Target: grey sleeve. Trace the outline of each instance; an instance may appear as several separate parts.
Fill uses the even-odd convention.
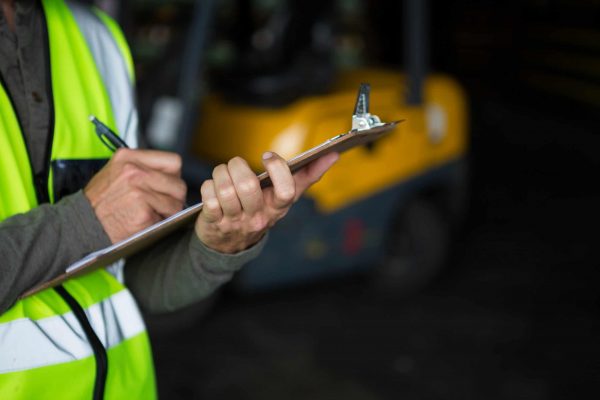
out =
[[[42,205],[26,213],[13,216],[0,223],[0,282],[0,314],[6,311],[24,291],[49,280],[64,272],[67,266],[93,251],[111,245],[110,241],[83,192],[79,192],[66,197],[54,205]],[[206,297],[222,284],[230,280],[234,272],[258,255],[264,245],[266,237],[248,250],[232,255],[221,254],[206,247],[199,240],[191,228],[171,235],[160,243],[127,260],[125,268],[126,282],[142,307],[149,312],[159,312],[170,311]]]
[[[15,215],[0,222],[0,314],[7,310],[25,290],[51,279],[62,273],[68,265],[85,255],[100,248],[110,245],[110,241],[96,217],[82,190],[62,199],[54,205],[44,204],[26,213]]]
[[[207,247],[199,240],[191,227],[190,228],[172,235],[155,247],[140,253],[128,259],[125,267],[125,281],[144,311],[157,313],[171,311],[192,303],[206,297],[222,284],[230,280],[235,272],[258,255],[267,240],[266,236],[249,249],[232,255],[219,253]]]

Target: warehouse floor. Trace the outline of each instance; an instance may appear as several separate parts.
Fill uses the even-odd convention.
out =
[[[472,101],[472,191],[468,219],[450,266],[435,282],[422,292],[409,298],[389,300],[373,294],[364,277],[351,277],[319,285],[248,297],[223,294],[207,317],[171,333],[152,332],[160,394],[163,399],[346,399],[351,400],[406,399],[577,399],[600,393],[600,283],[598,241],[598,177],[600,138],[592,128],[592,117],[568,111],[561,113],[527,100],[511,101],[501,99]]]

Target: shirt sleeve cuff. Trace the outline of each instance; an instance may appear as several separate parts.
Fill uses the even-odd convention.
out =
[[[229,254],[221,253],[210,248],[200,241],[196,234],[192,232],[190,242],[190,252],[191,258],[197,265],[201,265],[204,270],[212,273],[235,272],[242,268],[242,266],[256,258],[260,253],[264,247],[268,239],[268,232],[255,244],[249,248],[234,254]]]

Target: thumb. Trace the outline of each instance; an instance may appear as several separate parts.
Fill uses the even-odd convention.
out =
[[[339,158],[339,153],[333,152],[323,156],[307,165],[295,174],[294,177],[296,184],[296,197],[299,198],[302,193],[312,185],[320,180],[321,177],[336,163]]]

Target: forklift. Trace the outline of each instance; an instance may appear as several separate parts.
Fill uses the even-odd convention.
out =
[[[351,128],[357,87],[365,81],[371,85],[370,109],[384,121],[407,120],[392,133],[374,143],[345,152],[336,165],[293,206],[288,215],[273,228],[263,253],[239,272],[230,286],[238,293],[257,293],[302,285],[353,274],[363,274],[378,292],[396,296],[411,294],[427,285],[444,267],[464,211],[467,191],[468,112],[465,94],[459,84],[449,76],[429,72],[427,62],[428,1],[403,0],[402,13],[403,70],[364,63],[352,63],[352,43],[368,43],[360,29],[361,13],[344,19],[343,4],[362,2],[272,1],[231,0],[224,2],[209,0],[193,3],[192,21],[183,43],[175,93],[157,99],[148,124],[148,141],[155,147],[176,151],[184,157],[184,175],[193,193],[210,174],[213,166],[236,156],[244,157],[258,174],[262,168],[260,156],[267,149],[289,158]],[[213,68],[204,67],[220,57],[228,60]],[[346,34],[336,38],[336,29]],[[216,22],[225,14],[224,22]]]

